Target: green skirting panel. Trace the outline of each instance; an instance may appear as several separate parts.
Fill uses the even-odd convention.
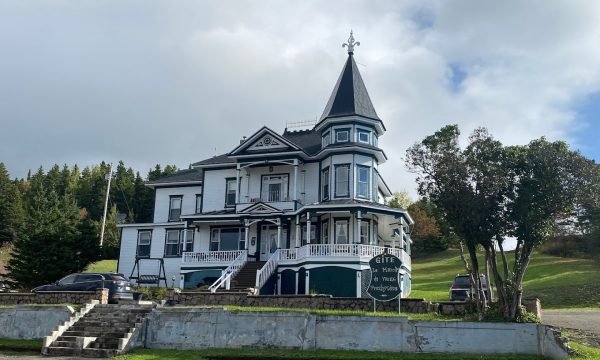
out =
[[[294,295],[296,292],[296,272],[292,270],[285,270],[281,272],[281,294],[284,295]]]
[[[329,294],[335,297],[356,297],[357,288],[356,287],[357,271],[355,270],[341,267],[331,266],[322,267],[310,269],[309,287],[311,293]]]

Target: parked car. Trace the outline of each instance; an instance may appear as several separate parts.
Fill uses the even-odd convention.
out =
[[[465,301],[472,298],[474,295],[475,291],[474,287],[471,283],[469,274],[456,274],[454,281],[451,285],[449,291],[449,296],[451,301]],[[491,289],[488,281],[486,275],[480,274],[480,280],[482,285],[483,291],[488,301],[491,299]]]
[[[116,303],[120,300],[124,299],[133,300],[132,286],[128,278],[122,274],[118,273],[75,273],[67,276],[52,284],[43,285],[30,290],[33,292],[56,291],[95,291],[96,289],[107,288],[109,291],[108,299],[110,303]]]

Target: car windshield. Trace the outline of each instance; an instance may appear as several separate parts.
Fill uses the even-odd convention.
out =
[[[457,285],[464,286],[468,287],[470,284],[470,280],[468,276],[457,276],[454,281],[454,284]]]

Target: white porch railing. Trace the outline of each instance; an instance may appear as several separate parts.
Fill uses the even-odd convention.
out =
[[[231,262],[235,260],[243,253],[247,253],[247,250],[237,250],[233,251],[216,251],[194,252],[184,252],[182,258],[182,262],[187,264],[210,263],[216,263]]]
[[[215,293],[218,288],[224,285],[227,290],[231,289],[230,288],[230,284],[231,280],[243,267],[247,261],[247,252],[243,250],[239,255],[222,273],[221,277],[210,286],[209,289],[211,293]]]
[[[261,289],[268,280],[272,274],[276,271],[278,265],[278,261],[280,257],[281,249],[277,249],[271,256],[261,269],[257,270],[256,280],[256,284],[255,288],[257,292]]]
[[[279,249],[279,261],[284,262],[292,262],[306,258],[319,257],[360,257],[371,258],[382,253],[387,252],[396,256],[406,263],[406,256],[402,249],[381,247],[382,246],[355,244],[308,244],[296,249]]]

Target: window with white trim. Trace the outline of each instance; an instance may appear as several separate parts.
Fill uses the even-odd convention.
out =
[[[335,223],[335,243],[338,244],[348,244],[349,242],[349,225],[348,220],[336,220]]]
[[[303,246],[307,244],[307,226],[305,222],[301,227],[301,246]],[[315,224],[311,224],[310,233],[311,239],[311,243],[318,243],[318,239],[316,239],[316,226]]]
[[[365,166],[357,165],[357,197],[369,198],[370,176],[370,168]]]
[[[184,252],[193,252],[194,234],[195,233],[193,229],[187,229],[183,231],[185,232],[184,238],[181,243],[182,244],[180,248],[180,255]]]
[[[200,194],[196,194],[195,210],[195,214],[197,214],[201,213],[202,199],[202,195]]]
[[[335,198],[342,197],[349,197],[349,174],[350,164],[344,164],[342,165],[335,165]]]
[[[361,143],[368,144],[370,145],[370,131],[362,129],[358,129],[357,132],[357,141]]]
[[[150,231],[139,231],[138,233],[136,257],[150,257],[150,253],[151,243],[152,232]]]
[[[176,229],[176,230],[171,229],[166,231],[165,250],[165,257],[172,256],[179,256],[180,236],[180,230]]]
[[[325,147],[331,144],[331,135],[330,131],[327,131],[322,137],[322,147]]]
[[[350,140],[350,129],[339,129],[335,130],[335,135],[336,143],[342,143],[349,142]]]
[[[370,225],[369,221],[362,220],[360,226],[360,243],[366,245],[368,245],[370,240]]]
[[[171,221],[178,221],[180,220],[182,205],[182,198],[181,194],[176,196],[171,196],[170,199],[169,212],[169,216],[168,220]]]
[[[327,167],[322,170],[321,178],[322,196],[322,200],[329,200],[330,196],[329,192],[330,184],[330,176],[329,167]]]
[[[245,228],[228,227],[226,228],[212,228],[211,232],[211,236],[210,251],[228,251],[241,250],[245,249]]]
[[[226,179],[226,194],[225,205],[226,207],[235,206],[236,202],[236,183],[237,183],[235,178],[229,178],[231,179]]]

